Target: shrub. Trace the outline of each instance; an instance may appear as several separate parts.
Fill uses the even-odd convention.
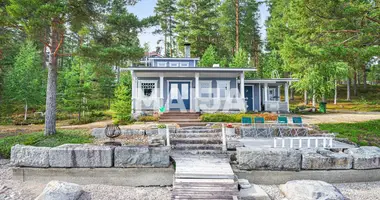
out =
[[[215,113],[211,114],[202,114],[201,119],[204,122],[223,122],[236,123],[240,123],[242,118],[245,117],[251,117],[253,118],[258,117],[262,117],[267,121],[273,121],[277,120],[277,114],[266,113],[248,114],[242,113],[234,114],[218,113]]]
[[[161,129],[165,129],[166,127],[166,125],[164,124],[159,124],[158,123],[157,128]]]
[[[143,122],[147,122],[158,121],[159,118],[156,116],[140,116],[138,119],[138,121]]]
[[[59,130],[56,134],[48,136],[44,136],[43,132],[39,132],[28,134],[24,134],[16,136],[11,136],[0,139],[0,155],[5,158],[10,158],[11,147],[17,144],[36,146],[53,147],[68,143],[72,144],[76,144],[91,143],[93,140],[91,135],[86,132],[82,130]]]

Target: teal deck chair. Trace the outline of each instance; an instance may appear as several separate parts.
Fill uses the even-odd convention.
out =
[[[251,125],[252,123],[252,118],[250,117],[242,117],[241,121],[242,125]]]
[[[254,127],[255,137],[271,137],[271,131],[269,130],[270,128],[265,123],[265,119],[262,117],[255,117],[254,120]]]
[[[307,124],[304,124],[302,120],[302,117],[298,117],[300,116],[296,117],[292,117],[293,127],[294,125],[293,131],[295,136],[308,136],[308,131]]]
[[[291,131],[291,129],[288,124],[288,118],[285,116],[278,116],[277,121],[277,128],[279,135],[279,136],[283,137],[286,136],[292,136]]]

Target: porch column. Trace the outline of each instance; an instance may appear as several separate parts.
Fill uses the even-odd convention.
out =
[[[245,94],[245,80],[244,73],[243,71],[240,75],[240,97],[244,103],[243,104],[243,111],[246,112],[247,107],[246,109]]]
[[[135,109],[136,109],[135,105],[137,94],[137,83],[136,85],[137,79],[134,71],[132,69],[131,73],[132,81],[132,96],[131,111],[133,115],[135,113]]]
[[[159,102],[160,100],[159,104],[160,106],[164,106],[164,74],[162,73],[160,73],[160,98]]]
[[[268,83],[264,83],[264,106],[265,112],[267,110],[267,106],[268,96]]]
[[[287,104],[287,112],[289,112],[289,84],[287,81],[285,84],[285,89],[284,87],[285,93],[285,101]]]
[[[197,112],[201,111],[199,109],[199,92],[200,94],[199,90],[200,86],[199,85],[199,73],[195,73],[195,97],[194,101],[195,105],[195,111]]]

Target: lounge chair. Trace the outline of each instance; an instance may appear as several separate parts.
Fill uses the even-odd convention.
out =
[[[252,118],[250,117],[242,117],[241,121],[242,125],[252,125]]]
[[[255,116],[254,121],[255,137],[259,137],[262,136],[267,137],[271,137],[271,132],[270,127],[265,124],[265,119],[262,117],[256,117]]]
[[[292,117],[293,127],[292,126],[292,131],[295,136],[308,136],[308,129],[307,127],[308,125],[304,123],[303,122],[301,117]]]
[[[288,123],[288,120],[286,116],[278,116],[277,123],[277,129],[280,137],[288,136],[292,136],[291,132],[291,128]]]

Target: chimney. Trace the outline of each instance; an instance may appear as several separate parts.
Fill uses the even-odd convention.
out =
[[[184,57],[186,58],[190,58],[190,48],[191,44],[189,43],[185,43],[184,46]]]

